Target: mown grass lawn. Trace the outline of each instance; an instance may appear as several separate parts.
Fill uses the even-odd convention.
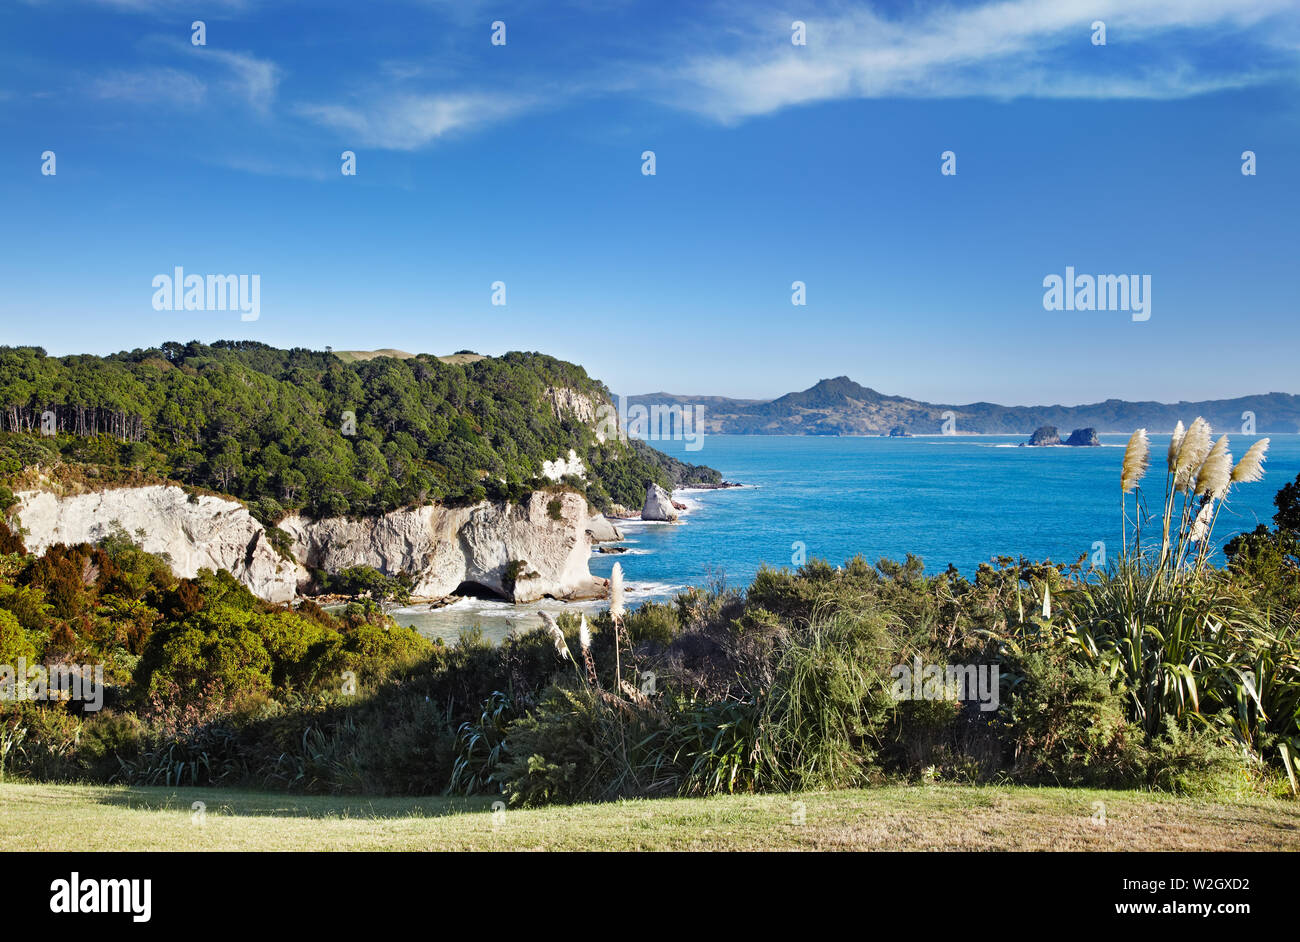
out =
[[[782,796],[742,796],[626,802],[492,813],[489,799],[300,796],[248,791],[6,783],[0,786],[0,851],[63,850],[619,850],[1300,850],[1300,802],[1268,799],[1201,801],[1148,793],[1024,787],[903,786]],[[201,817],[191,807],[198,800],[206,805]],[[1100,823],[1097,802],[1104,802],[1105,824]]]

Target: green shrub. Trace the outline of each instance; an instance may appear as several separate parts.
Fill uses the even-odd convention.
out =
[[[77,754],[83,724],[81,719],[56,703],[23,701],[6,705],[0,715],[0,751],[8,750],[8,755],[0,759],[0,778],[6,771],[41,781],[74,781],[82,776]]]
[[[510,696],[495,690],[483,704],[478,722],[466,721],[459,726],[456,737],[457,754],[453,765],[451,777],[446,790],[448,794],[472,795],[482,792],[499,795],[504,789],[498,774],[508,758],[506,741],[508,725],[519,716]]]
[[[681,630],[676,608],[670,604],[658,602],[645,602],[625,617],[624,626],[628,637],[633,644],[647,642],[666,648],[679,634]]]
[[[1018,781],[1067,785],[1130,787],[1142,783],[1146,769],[1142,730],[1126,719],[1124,690],[1113,687],[1106,670],[1077,661],[1070,645],[1045,628],[1036,648],[1008,659],[1005,679],[1010,688],[1001,723],[1011,748],[1011,773]]]
[[[155,709],[179,718],[180,711],[197,711],[200,716],[227,710],[248,695],[269,692],[272,688],[272,661],[258,633],[249,626],[254,621],[251,613],[222,606],[200,610],[182,623],[156,632],[151,639],[138,668],[135,683],[140,693]]]
[[[248,778],[249,766],[237,729],[222,720],[197,726],[179,735],[148,737],[130,757],[118,755],[120,770],[117,777],[126,784],[144,786],[195,787],[239,784]]]
[[[431,654],[432,644],[413,629],[397,625],[390,620],[385,623],[377,624],[366,622],[357,625],[344,633],[338,664],[341,670],[349,670],[355,673],[358,683],[364,687],[372,686],[393,672],[410,665]]]
[[[880,736],[895,705],[884,681],[895,658],[889,655],[888,620],[874,615],[859,618],[841,612],[794,633],[776,663],[774,679],[761,701],[760,752],[765,767],[760,773],[760,784],[779,789],[849,787],[863,782],[874,760]]]
[[[505,755],[500,768],[500,781],[510,804],[524,806],[592,800],[600,794],[600,771],[605,760],[597,744],[597,699],[590,690],[553,687],[543,698],[536,710],[512,723],[507,732]]]
[[[30,633],[24,629],[12,612],[4,609],[0,609],[0,664],[16,669],[20,659],[25,660],[28,666],[34,666],[37,661],[38,652]]]
[[[1168,719],[1161,733],[1149,746],[1148,768],[1148,783],[1151,787],[1180,794],[1207,797],[1231,795],[1243,792],[1249,781],[1249,768],[1242,748],[1224,742],[1220,733],[1209,726],[1183,727]]]

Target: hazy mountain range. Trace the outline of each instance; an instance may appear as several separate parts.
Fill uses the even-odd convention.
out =
[[[1143,426],[1153,433],[1169,432],[1180,419],[1185,423],[1201,415],[1217,429],[1242,430],[1252,412],[1256,432],[1300,432],[1300,396],[1276,392],[1224,400],[1173,403],[1133,402],[1116,399],[1085,405],[1006,406],[988,402],[961,404],[928,403],[901,396],[885,395],[841,376],[769,401],[682,395],[661,392],[627,397],[627,405],[704,406],[704,430],[709,433],[851,435],[889,434],[894,428],[914,435],[942,433],[947,413],[951,413],[951,429],[960,434],[1029,434],[1042,425],[1056,425],[1064,437],[1071,429],[1093,427],[1099,432],[1129,433]]]

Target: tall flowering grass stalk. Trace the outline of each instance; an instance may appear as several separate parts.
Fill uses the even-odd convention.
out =
[[[621,669],[621,652],[624,629],[623,624],[625,613],[625,594],[623,570],[620,563],[614,562],[610,578],[610,599],[609,612],[614,634],[616,690],[626,693],[636,690],[624,681]]]
[[[580,679],[586,680],[583,675],[567,644],[563,631],[558,624],[555,618],[549,613],[539,609],[538,614],[542,620],[545,629],[550,636],[557,652],[562,659],[572,663]]]
[[[1148,469],[1150,460],[1150,447],[1146,429],[1142,428],[1133,433],[1126,447],[1121,474],[1122,526],[1122,546],[1127,545],[1127,494],[1135,492],[1142,478]],[[1135,507],[1135,545],[1140,545],[1140,509]]]
[[[1175,426],[1166,455],[1166,475],[1160,552],[1153,571],[1165,579],[1202,571],[1212,553],[1214,524],[1233,486],[1261,480],[1269,439],[1263,438],[1252,445],[1240,462],[1234,466],[1227,434],[1213,441],[1211,427],[1203,417],[1197,417],[1185,429],[1181,421]],[[1146,555],[1140,539],[1144,514],[1140,483],[1149,465],[1150,447],[1145,429],[1139,429],[1130,438],[1121,468],[1122,545],[1128,550],[1128,515],[1127,494],[1134,493],[1134,535],[1132,556],[1140,561]]]
[[[585,615],[580,616],[579,639],[588,681],[593,688],[599,686],[598,679],[591,650],[591,633]]]

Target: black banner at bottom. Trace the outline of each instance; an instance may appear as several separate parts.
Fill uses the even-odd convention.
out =
[[[226,853],[0,854],[8,899],[21,905],[22,925],[112,927],[117,931],[172,930],[204,923],[295,929],[373,929],[379,920],[394,915],[436,912],[453,920],[469,915],[493,928],[566,917],[564,909],[578,906],[583,922],[638,911],[650,924],[675,925],[688,911],[701,926],[761,924],[775,906],[791,915],[867,905],[884,917],[891,910],[905,919],[995,910],[1016,921],[1042,917],[1075,926],[1130,922],[1236,926],[1262,915],[1273,921],[1287,917],[1294,889],[1293,858],[1280,854],[1168,853],[698,854],[571,854],[553,861],[536,854],[230,854]],[[664,906],[661,922],[645,912]]]

